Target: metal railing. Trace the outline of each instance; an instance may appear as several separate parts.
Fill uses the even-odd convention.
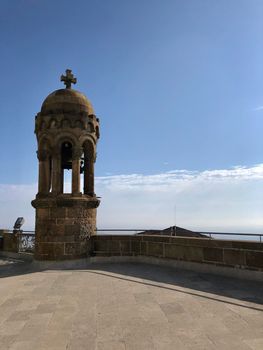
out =
[[[126,235],[131,234],[137,234],[142,232],[159,231],[161,230],[156,230],[134,229],[100,229],[97,228],[96,230],[97,234],[106,234],[104,233],[111,234],[122,234]]]
[[[226,232],[214,232],[208,231],[210,232],[202,231],[198,231],[200,232],[195,232],[200,234],[207,235],[210,239],[215,238],[212,236],[222,235],[220,236],[225,236],[230,237],[228,236],[233,236],[250,237],[248,238],[254,237],[258,237],[260,243],[262,243],[263,241],[263,234],[259,234],[253,233],[255,234],[250,233],[246,233]]]
[[[223,239],[227,237],[227,239],[235,239],[236,236],[251,238],[254,237],[258,238],[259,242],[262,243],[263,241],[263,234],[249,233],[224,232],[200,231],[193,231],[193,233],[197,233],[202,235],[206,235],[207,237],[212,239],[217,237],[212,237],[215,236],[226,236],[224,237],[218,237],[218,240],[219,239]],[[156,232],[162,232],[162,230],[160,229],[98,229],[96,230],[98,234],[110,233],[114,233],[121,234],[121,233],[128,234],[137,234],[143,232],[147,233],[147,232],[151,233]],[[173,231],[173,235],[176,236],[176,231]]]
[[[253,233],[226,232],[201,231],[192,231],[202,235],[208,238],[213,239],[217,239],[240,240],[244,240],[263,243],[263,234]],[[17,246],[18,252],[22,252],[33,253],[35,246],[35,231],[22,231],[22,230],[15,232],[11,230],[8,232],[13,233],[17,236]],[[129,229],[111,228],[109,229],[95,229],[98,235],[108,234],[127,235],[135,235],[141,233],[149,233],[149,234],[153,233],[158,234],[159,231],[161,235],[162,230],[158,229],[138,229],[140,228],[133,229]],[[174,233],[170,235],[177,236]]]
[[[33,231],[19,231],[15,234],[17,235],[17,238],[18,252],[34,253],[35,243],[35,232]]]

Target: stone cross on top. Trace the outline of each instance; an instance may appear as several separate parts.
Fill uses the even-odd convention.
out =
[[[71,84],[76,84],[77,80],[72,73],[73,72],[69,69],[66,70],[66,75],[61,75],[61,76],[60,80],[63,81],[66,86],[66,89],[71,89]]]

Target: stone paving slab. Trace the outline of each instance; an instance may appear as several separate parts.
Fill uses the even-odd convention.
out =
[[[191,272],[172,268],[143,264],[124,263],[92,264],[83,269],[61,270],[40,270],[28,263],[14,263],[0,260],[0,350],[80,350],[84,349],[109,350],[148,350],[177,350],[200,349],[263,350],[263,284],[259,282],[247,281]]]

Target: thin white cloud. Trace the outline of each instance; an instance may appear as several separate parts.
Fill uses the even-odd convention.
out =
[[[254,107],[253,111],[259,111],[263,110],[263,106],[259,106],[255,108]]]
[[[101,205],[98,211],[98,222],[100,227],[126,227],[135,228],[139,226],[147,228],[164,227],[175,224],[174,219],[175,215],[174,208],[176,204],[177,225],[197,229],[229,230],[254,231],[261,231],[263,227],[263,163],[252,167],[237,166],[230,169],[208,170],[202,172],[182,170],[176,170],[154,175],[143,175],[139,174],[110,176],[96,178],[97,191],[102,197]]]
[[[263,164],[259,164],[252,167],[237,166],[230,169],[208,170],[201,172],[197,171],[179,170],[174,170],[159,174],[151,175],[132,174],[130,175],[119,175],[102,177],[98,177],[96,180],[99,186],[108,186],[122,188],[129,188],[129,189],[143,186],[147,188],[154,185],[154,189],[157,190],[164,186],[166,187],[177,186],[178,182],[193,182],[213,180],[223,181],[230,180],[248,180],[263,179]]]
[[[177,225],[193,229],[234,230],[249,232],[263,232],[263,163],[251,167],[237,166],[230,169],[220,169],[200,171],[176,170],[153,175],[131,174],[105,176],[96,178],[96,194],[102,197],[100,206],[98,210],[98,228],[162,228],[175,224],[175,204],[176,208]],[[0,228],[11,228],[17,216],[24,216],[26,220],[25,228],[34,229],[35,214],[30,202],[35,196],[37,189],[37,184],[31,185],[0,185]]]

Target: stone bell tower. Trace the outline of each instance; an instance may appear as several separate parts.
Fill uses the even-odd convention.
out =
[[[60,260],[81,258],[87,255],[89,237],[96,234],[96,209],[100,202],[94,192],[94,164],[96,157],[96,144],[99,137],[99,120],[95,115],[91,103],[83,94],[71,88],[71,83],[76,84],[76,79],[68,68],[65,75],[60,76],[65,85],[66,89],[60,89],[53,92],[45,99],[35,121],[35,130],[38,144],[39,176],[37,197],[32,201],[32,205],[36,210],[36,233],[35,258],[39,260]],[[71,174],[70,190],[66,191],[64,176],[67,171]],[[79,188],[83,182],[83,189]]]

